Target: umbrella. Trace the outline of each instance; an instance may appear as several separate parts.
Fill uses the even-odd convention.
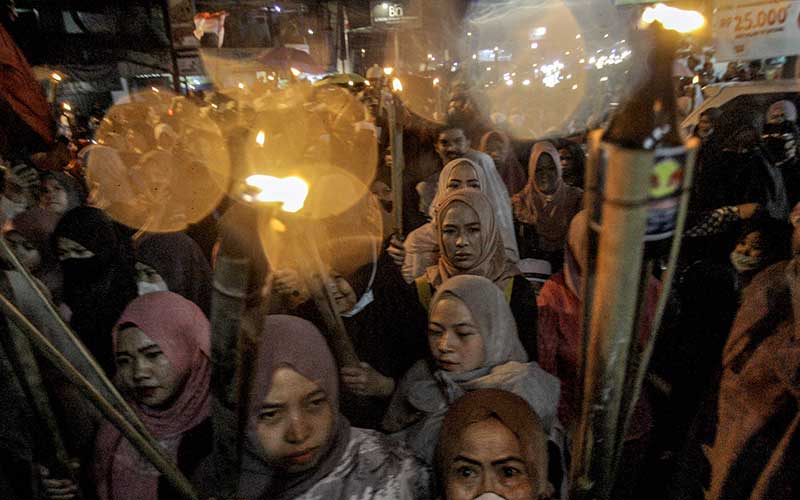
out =
[[[272,48],[259,55],[256,59],[261,63],[270,68],[282,70],[287,70],[294,68],[302,72],[313,74],[319,74],[324,72],[324,69],[306,52],[296,49],[286,47]]]
[[[315,86],[334,85],[340,85],[345,86],[363,84],[367,81],[363,76],[355,73],[343,73],[339,74],[334,74],[326,76],[314,84]]]

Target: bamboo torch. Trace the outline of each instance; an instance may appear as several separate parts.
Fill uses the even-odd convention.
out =
[[[646,307],[646,297],[652,266],[665,252],[669,255],[670,266],[674,267],[686,210],[694,156],[692,147],[687,148],[679,130],[672,76],[672,65],[677,37],[670,30],[683,30],[682,22],[697,20],[696,16],[660,4],[645,11],[642,21],[649,25],[645,33],[654,43],[648,59],[649,72],[610,123],[602,138],[593,133],[588,183],[592,183],[588,201],[591,215],[590,230],[599,232],[597,255],[590,257],[587,269],[591,274],[586,281],[595,285],[587,287],[583,322],[590,330],[584,334],[585,343],[582,370],[584,381],[582,409],[573,452],[571,499],[610,499],[627,426],[639,394],[670,284],[672,271],[667,273],[652,334],[645,348],[641,349],[637,327]],[[601,207],[599,213],[595,210],[598,201]]]
[[[393,232],[398,238],[403,239],[403,199],[404,189],[403,180],[405,165],[403,146],[403,125],[398,116],[398,110],[402,110],[397,94],[403,90],[402,82],[395,77],[392,81],[392,94],[384,97],[390,136],[390,144],[392,159],[392,169],[391,176],[393,203],[392,215],[393,223]]]

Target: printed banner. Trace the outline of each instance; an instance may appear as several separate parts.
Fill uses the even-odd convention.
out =
[[[745,60],[794,55],[800,53],[800,1],[734,0],[717,0],[713,19],[714,29],[713,34],[716,50],[717,61]]]

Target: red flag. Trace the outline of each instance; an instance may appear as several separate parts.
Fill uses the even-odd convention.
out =
[[[37,134],[47,143],[51,143],[54,139],[53,130],[53,121],[48,104],[40,84],[34,77],[31,69],[24,56],[4,27],[0,24],[0,98],[5,99],[16,114]]]

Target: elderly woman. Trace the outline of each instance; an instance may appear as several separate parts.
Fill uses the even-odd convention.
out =
[[[471,500],[475,498],[503,498],[509,500],[535,500],[549,497],[551,489],[548,479],[548,461],[547,438],[540,419],[523,398],[509,392],[495,389],[483,389],[468,393],[451,405],[444,419],[436,457],[436,471],[440,497],[444,500]]]

